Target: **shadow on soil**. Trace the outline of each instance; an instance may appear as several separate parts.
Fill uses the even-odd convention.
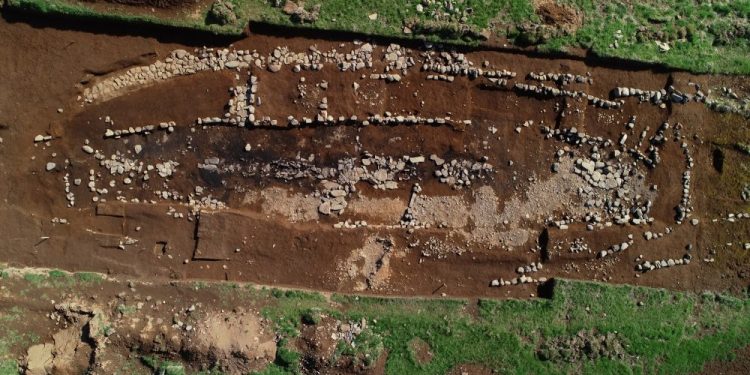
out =
[[[163,43],[173,43],[196,47],[207,46],[224,46],[245,38],[245,35],[217,35],[209,32],[184,27],[160,25],[135,21],[130,22],[114,20],[97,19],[85,16],[41,14],[3,7],[0,11],[4,19],[9,23],[25,23],[37,29],[52,28],[69,31],[77,31],[98,34],[104,34],[114,36],[127,36],[153,38]]]
[[[37,28],[45,28],[50,27],[65,30],[101,33],[116,36],[131,36],[153,38],[164,43],[175,43],[193,47],[208,46],[225,46],[244,38],[246,35],[229,36],[213,34],[209,32],[173,26],[165,26],[139,22],[130,22],[111,20],[100,20],[87,17],[67,16],[31,13],[5,7],[1,10],[3,18],[10,23],[25,23]],[[543,59],[564,59],[584,62],[588,66],[615,67],[620,70],[629,71],[637,71],[650,70],[654,73],[664,73],[678,70],[659,64],[634,61],[624,59],[598,56],[590,51],[581,50],[577,53],[551,52],[539,52],[532,47],[522,49],[515,46],[508,47],[497,43],[486,43],[476,46],[452,44],[442,44],[443,48],[461,52],[482,51],[493,51]],[[245,34],[250,33],[286,38],[298,38],[323,39],[335,41],[367,40],[382,45],[395,43],[415,49],[424,49],[429,42],[419,39],[376,36],[348,31],[333,31],[299,27],[290,27],[257,22],[251,22]]]

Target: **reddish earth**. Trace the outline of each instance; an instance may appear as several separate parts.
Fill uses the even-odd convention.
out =
[[[515,268],[542,260],[536,246],[548,215],[559,219],[571,206],[545,207],[545,202],[564,193],[554,186],[532,205],[525,205],[526,195],[534,185],[554,178],[549,166],[562,143],[544,139],[537,126],[574,127],[587,133],[617,140],[631,114],[639,118],[630,140],[647,127],[651,133],[664,121],[681,124],[695,162],[692,198],[697,226],[674,223],[674,210],[682,191],[680,179],[686,165],[679,143],[669,140],[661,151],[661,166],[647,173],[645,185],[659,185],[658,196],[652,208],[653,223],[649,227],[615,226],[591,232],[578,222],[565,231],[550,229],[551,244],[584,238],[592,253],[554,253],[535,276],[588,279],[699,291],[705,289],[737,292],[747,288],[748,256],[739,244],[750,242],[750,219],[732,223],[711,221],[746,208],[733,181],[741,180],[747,157],[727,147],[727,166],[722,174],[713,168],[713,151],[727,134],[748,137],[746,119],[711,112],[701,104],[670,105],[665,109],[628,99],[621,110],[603,110],[572,99],[536,99],[507,90],[486,90],[477,82],[460,77],[453,83],[425,81],[426,74],[413,70],[399,85],[359,78],[361,73],[342,73],[329,63],[321,72],[293,73],[288,65],[277,74],[257,69],[262,114],[283,121],[287,115],[312,115],[320,98],[328,97],[331,113],[364,116],[386,112],[471,119],[473,124],[459,128],[443,126],[355,126],[241,129],[217,127],[205,129],[192,125],[198,116],[221,116],[236,73],[225,70],[176,78],[105,101],[83,106],[77,98],[83,89],[130,66],[164,59],[174,49],[192,50],[194,46],[158,41],[177,38],[173,36],[154,38],[63,30],[3,20],[0,24],[0,66],[4,66],[4,78],[0,84],[0,173],[5,184],[0,184],[0,222],[6,235],[0,243],[0,261],[15,265],[95,271],[151,279],[211,279],[241,281],[321,290],[396,295],[423,295],[521,297],[537,293],[535,285],[489,288],[490,280],[516,277]],[[457,227],[414,230],[378,228],[336,229],[333,224],[348,219],[386,225],[397,224],[412,183],[401,183],[398,190],[376,190],[366,183],[358,184],[359,209],[348,210],[342,216],[292,222],[289,215],[301,201],[277,195],[309,197],[317,187],[314,181],[298,180],[290,183],[260,176],[218,176],[196,168],[204,159],[216,156],[228,163],[265,163],[313,154],[316,166],[334,166],[343,157],[358,157],[362,151],[385,156],[421,155],[476,160],[486,155],[496,172],[468,189],[454,190],[432,177],[436,166],[427,161],[414,172],[426,197],[447,197],[459,203],[454,214],[468,217]],[[706,90],[722,85],[747,87],[746,79],[718,77],[590,65],[578,60],[546,59],[492,51],[467,52],[468,59],[517,72],[520,83],[530,71],[590,73],[595,84],[569,86],[606,99],[616,85],[661,90],[669,81],[678,89],[692,93],[690,82],[700,83]],[[148,163],[178,159],[177,172],[170,180],[112,188],[105,204],[94,203],[86,184],[89,169],[99,168],[95,159],[80,150],[86,139],[106,156],[119,152],[131,156],[134,143],[144,146],[139,158]],[[153,195],[165,186],[187,196],[198,184],[230,207],[203,221],[212,235],[197,240],[198,221],[169,217],[170,207],[190,218],[187,206]],[[518,225],[530,234],[520,245],[506,246],[475,239],[480,221],[499,216],[515,197],[521,211]],[[321,39],[251,35],[232,44],[231,48],[256,50],[267,56],[277,45],[304,52],[313,44],[320,50],[353,48],[351,44]],[[378,281],[362,289],[362,276],[370,255],[357,253],[371,238],[390,239],[394,246],[386,269],[375,266]],[[174,133],[104,140],[104,116],[109,116],[119,128],[173,120],[177,125]],[[640,274],[634,271],[634,260],[640,253],[648,260],[680,258],[692,244],[692,264]],[[465,212],[477,201],[480,186],[488,186],[498,202],[483,216]],[[634,235],[632,248],[602,260],[596,259],[597,251],[624,240],[629,233]],[[74,208],[65,207],[64,174],[84,179],[83,185],[71,187],[78,200]],[[419,247],[436,240],[450,250],[442,257],[425,257]],[[661,231],[669,225],[674,233],[656,241],[643,241],[644,230]],[[220,255],[221,260],[202,260],[194,256],[197,246]],[[308,99],[296,100],[299,77],[307,77]],[[117,189],[128,199],[155,200],[154,204],[116,202]],[[506,233],[504,225],[492,225],[484,235]],[[52,142],[32,143],[37,134],[52,134]],[[530,119],[535,123],[518,134],[514,129]],[[312,89],[324,79],[330,85],[326,92]],[[137,239],[137,243],[117,249],[125,237]],[[59,168],[47,173],[44,165],[53,160]],[[53,224],[52,218],[66,218],[70,224]],[[360,94],[352,93],[352,82],[360,82]],[[374,71],[383,67],[377,53]],[[254,146],[251,152],[242,151],[247,142]]]
[[[125,29],[98,34],[11,19],[0,19],[0,61],[4,73],[0,85],[0,207],[0,263],[18,267],[46,267],[77,271],[96,271],[137,281],[132,284],[106,282],[78,288],[47,288],[27,299],[28,285],[19,281],[2,281],[0,311],[13,312],[16,305],[29,311],[13,328],[43,338],[49,346],[38,347],[38,357],[74,346],[76,355],[56,357],[55,370],[71,373],[87,368],[97,348],[95,337],[88,335],[100,310],[117,323],[110,350],[96,361],[102,374],[117,369],[145,370],[129,349],[139,347],[142,352],[183,353],[199,364],[221,359],[231,373],[256,370],[272,359],[277,346],[259,311],[263,304],[215,288],[199,289],[168,281],[227,280],[316,290],[404,296],[527,297],[540,294],[537,284],[489,287],[491,280],[517,277],[516,269],[536,261],[544,265],[533,277],[586,279],[695,291],[744,292],[748,286],[750,220],[725,221],[726,214],[749,212],[739,193],[747,179],[748,156],[736,150],[733,143],[750,139],[747,119],[708,111],[702,103],[671,104],[663,108],[627,99],[621,110],[603,110],[574,99],[543,99],[519,95],[511,90],[488,90],[480,81],[457,77],[454,83],[428,81],[417,65],[396,85],[360,77],[383,68],[379,46],[373,69],[343,73],[330,63],[320,72],[294,73],[289,65],[277,73],[251,67],[259,80],[260,114],[285,123],[286,116],[313,116],[322,97],[328,98],[330,113],[363,117],[386,112],[471,120],[470,126],[324,126],[236,128],[195,126],[196,117],[223,115],[237,71],[202,72],[139,88],[107,100],[84,105],[79,99],[85,89],[131,68],[166,59],[175,48],[190,51],[199,46],[256,50],[265,57],[279,45],[301,53],[309,49],[350,51],[354,46],[348,41],[254,34],[233,43],[181,35],[131,36]],[[679,143],[670,130],[657,168],[643,171],[643,186],[659,185],[649,214],[655,220],[647,226],[615,225],[590,231],[579,220],[560,230],[548,224],[582,208],[576,175],[550,171],[561,142],[544,138],[538,126],[570,128],[617,141],[625,131],[632,145],[644,129],[650,136],[664,122],[681,126]],[[314,155],[314,166],[335,168],[343,158],[358,158],[365,152],[400,159],[403,155],[477,160],[485,155],[495,172],[457,191],[433,177],[437,167],[429,161],[420,164],[393,190],[379,190],[361,181],[342,216],[317,215],[319,182],[313,179],[284,180],[258,174],[216,174],[197,167],[208,158],[217,157],[226,165],[263,165]],[[670,84],[685,92],[694,92],[693,82],[716,95],[723,85],[748,95],[749,79],[598,65],[578,59],[542,59],[523,54],[481,50],[466,52],[468,60],[518,72],[515,82],[535,83],[524,79],[529,72],[590,73],[594,83],[565,86],[607,99],[617,85],[659,90]],[[172,176],[125,184],[82,150],[85,141],[108,158],[116,153],[149,165],[170,160],[180,162]],[[352,373],[349,363],[328,363],[338,322],[325,316],[320,324],[305,326],[295,344],[307,357],[303,360],[331,373]],[[691,198],[696,225],[675,223],[674,210],[682,193],[681,177],[686,165],[680,143],[686,142],[694,161]],[[156,190],[193,194],[198,186],[229,208],[216,210],[205,207],[196,215],[185,201],[157,198]],[[435,226],[411,230],[397,226],[408,203],[414,181],[422,187],[419,215],[425,220],[435,218]],[[104,140],[104,130],[164,122],[175,121],[175,131]],[[681,258],[691,244],[692,263],[640,274],[634,270],[638,254],[649,260]],[[747,373],[747,347],[731,363],[713,362],[705,366],[704,373]],[[598,251],[625,240],[632,233],[634,242],[624,251],[597,260]],[[86,188],[90,169],[101,175],[96,182],[112,191],[97,195]],[[429,344],[415,341],[412,348],[419,363],[432,360]],[[64,175],[84,182],[70,187],[77,205],[67,208]],[[453,368],[452,374],[490,374],[484,367],[467,364]],[[334,228],[336,222],[366,220],[370,226],[353,229]],[[659,240],[644,241],[644,231],[662,232],[669,226],[675,231]],[[175,316],[199,334],[174,334]],[[261,356],[240,361],[233,354],[238,348]],[[571,252],[568,245],[576,239],[592,251]],[[550,5],[545,10],[553,21],[566,15]],[[370,373],[383,373],[387,352],[375,364]],[[724,151],[723,171],[715,168],[717,148]],[[630,115],[638,115],[634,130],[624,130]],[[32,142],[37,135],[53,136],[49,142]],[[299,98],[301,76],[308,96]],[[78,302],[80,306],[59,306],[61,301]]]

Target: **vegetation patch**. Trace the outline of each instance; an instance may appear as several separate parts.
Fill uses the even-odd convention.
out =
[[[217,0],[199,11],[199,17],[192,16],[197,12],[187,12],[182,16],[170,18],[128,12],[127,8],[101,11],[72,0],[5,0],[8,6],[26,11],[191,28],[221,34],[240,35],[250,20],[277,25],[423,39],[434,41],[476,44],[491,38],[506,39],[520,46],[535,46],[542,51],[563,51],[569,48],[585,48],[602,57],[613,57],[655,63],[696,72],[750,74],[750,0],[720,0],[709,2],[698,0],[647,0],[643,1],[617,0],[601,2],[586,0],[562,0],[551,2],[528,0],[468,0],[460,1],[384,0],[317,0],[297,1],[275,0]]]
[[[603,358],[610,360],[625,360],[627,356],[625,350],[616,333],[599,334],[594,331],[582,331],[572,336],[556,337],[542,344],[537,351],[538,357],[542,360],[562,361],[570,363]]]
[[[478,319],[467,312],[467,300],[443,300],[395,299],[334,295],[329,302],[304,293],[280,297],[263,309],[264,316],[276,322],[278,332],[284,337],[297,337],[302,321],[312,321],[312,311],[338,318],[341,322],[368,322],[350,346],[342,339],[334,351],[340,358],[359,357],[362,365],[372,364],[382,350],[388,352],[386,372],[392,374],[425,374],[446,373],[460,364],[471,363],[501,372],[526,373],[598,373],[659,372],[677,374],[698,371],[706,361],[729,358],[733,350],[750,344],[750,300],[713,294],[703,296],[660,289],[558,280],[553,299],[528,300],[480,300]],[[266,373],[283,373],[293,357],[280,354],[286,359],[270,366]],[[421,349],[426,349],[432,354],[428,362],[419,359]]]
[[[147,366],[153,370],[155,374],[172,375],[185,375],[186,373],[184,366],[180,363],[159,358],[155,356],[145,356],[141,358],[143,364]]]

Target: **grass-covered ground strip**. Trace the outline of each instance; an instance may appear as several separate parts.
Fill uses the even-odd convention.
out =
[[[25,12],[38,13],[55,16],[68,16],[83,19],[129,23],[136,25],[155,25],[204,31],[220,35],[241,35],[249,21],[255,5],[249,0],[225,0],[233,5],[235,17],[232,22],[225,24],[219,22],[210,15],[212,3],[208,1],[197,3],[195,11],[182,12],[178,15],[166,17],[158,13],[150,14],[142,10],[147,8],[136,8],[110,3],[99,2],[98,7],[84,1],[72,0],[4,0],[4,6]],[[106,3],[107,7],[101,6]]]
[[[452,42],[476,44],[488,37],[503,37],[516,44],[525,46],[532,45],[543,51],[564,51],[571,48],[585,48],[602,57],[613,57],[659,64],[700,73],[750,74],[750,0],[643,0],[635,2],[628,0],[597,1],[593,0],[552,0],[547,2],[530,0],[483,0],[441,1],[404,0],[304,0],[304,16],[295,16],[284,12],[285,0],[216,0],[232,3],[237,21],[224,25],[217,24],[208,14],[213,5],[210,1],[203,2],[199,11],[168,19],[133,13],[123,6],[115,12],[101,11],[76,0],[5,0],[7,6],[39,12],[192,28],[222,34],[239,35],[250,20],[276,25],[300,27]],[[539,7],[554,3],[553,11],[558,17],[551,16]]]
[[[699,371],[707,361],[732,359],[734,350],[750,345],[750,297],[721,295],[708,292],[699,294],[625,285],[616,285],[557,279],[551,299],[469,301],[465,300],[367,297],[335,294],[327,297],[319,293],[262,288],[217,282],[187,284],[197,292],[217,295],[227,306],[216,306],[227,309],[239,305],[259,307],[262,315],[270,321],[279,340],[276,359],[259,374],[303,374],[304,357],[299,344],[303,329],[318,326],[334,327],[342,324],[361,327],[351,342],[339,337],[330,360],[349,358],[361,369],[375,366],[386,352],[384,366],[387,374],[445,374],[461,364],[472,364],[503,373],[596,374],[653,373],[680,374]],[[0,374],[15,374],[18,365],[10,347],[26,347],[40,342],[40,338],[18,330],[24,314],[24,305],[0,308]],[[22,282],[28,283],[28,290],[46,301],[45,289],[82,290],[112,281],[90,276],[95,274],[73,274],[56,270],[23,273]],[[140,353],[140,363],[158,374],[192,374],[191,366],[179,362],[177,358],[164,358],[148,353]],[[17,271],[7,271],[2,278],[8,278]],[[220,374],[216,370],[196,374]],[[430,352],[428,357],[415,348]]]
[[[387,351],[386,371],[390,374],[444,374],[460,364],[475,364],[504,373],[591,373],[663,373],[680,374],[698,371],[707,360],[731,360],[733,350],[750,344],[750,299],[705,293],[700,295],[633,286],[620,286],[558,279],[553,298],[532,300],[480,300],[477,312],[461,300],[425,300],[376,298],[334,295],[330,302],[315,294],[296,293],[289,295],[283,293],[267,294],[272,300],[264,310],[264,315],[273,321],[283,340],[277,361],[266,369],[265,374],[300,373],[299,355],[287,344],[296,338],[303,324],[311,325],[320,324],[320,316],[327,316],[346,322],[369,321],[367,331],[355,339],[355,346],[339,346],[334,355],[354,355],[374,361],[378,354]],[[433,357],[426,363],[417,358],[412,348],[415,338],[427,344]]]

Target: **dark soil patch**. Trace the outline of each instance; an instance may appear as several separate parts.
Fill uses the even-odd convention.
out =
[[[750,373],[750,346],[746,346],[746,347],[735,351],[735,358],[729,361],[722,361],[718,360],[707,363],[698,374],[727,375],[742,375]]]
[[[432,359],[434,355],[431,350],[429,344],[420,338],[415,338],[410,341],[409,345],[410,351],[416,362],[421,365],[425,365],[429,363]]]
[[[553,26],[567,32],[573,32],[582,25],[582,18],[580,14],[570,7],[568,6],[557,4],[555,2],[549,1],[538,5],[536,12],[537,14],[545,25]]]

